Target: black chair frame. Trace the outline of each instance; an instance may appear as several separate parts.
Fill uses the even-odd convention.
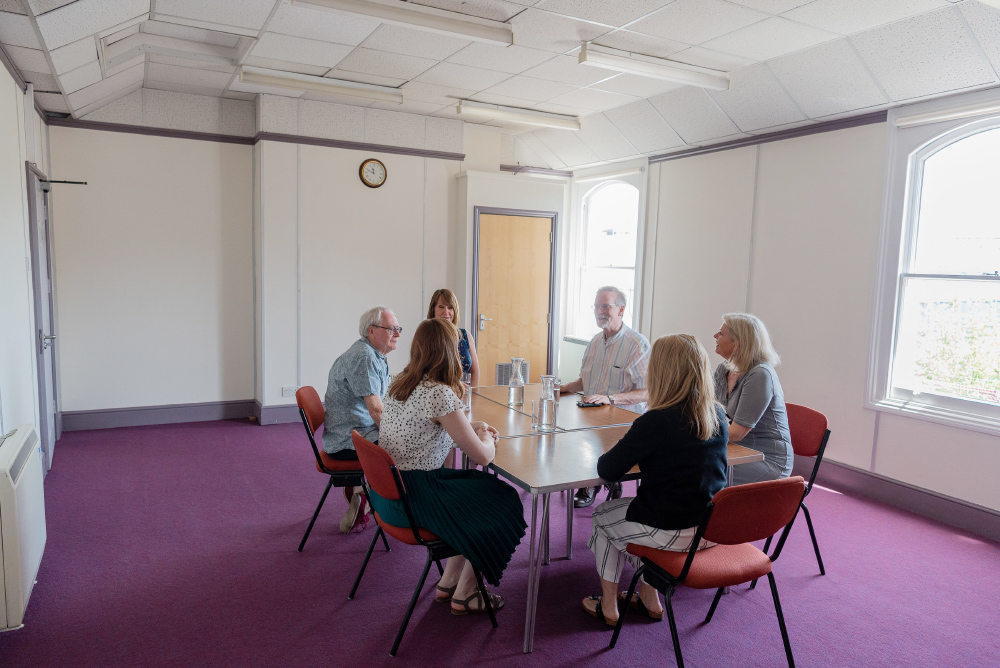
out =
[[[696,546],[700,545],[714,508],[713,502],[708,502],[703,516],[680,574],[676,577],[646,558],[641,558],[641,566],[636,570],[627,593],[626,601],[631,601],[636,589],[640,577],[665,596],[665,611],[668,619],[673,647],[678,668],[683,668],[684,664],[672,604],[672,596],[677,587],[684,583],[698,550]],[[789,668],[794,668],[794,661],[773,573],[772,571],[768,576]],[[625,603],[619,615],[619,619],[608,647],[614,649],[630,606]],[[773,562],[778,558],[795,518],[794,516],[782,532],[774,552],[769,558]],[[705,620],[705,624],[710,623],[720,599],[725,592],[725,588],[718,588]]]
[[[411,530],[417,544],[427,548],[427,556],[424,567],[390,651],[390,656],[395,656],[427,577],[432,561],[436,564],[439,572],[442,576],[444,569],[440,560],[459,555],[457,551],[442,540],[427,540],[420,536],[417,523],[410,507],[404,485],[397,467],[393,464],[390,469]],[[385,542],[385,533],[380,524],[372,540],[348,598],[353,600],[376,544],[379,537]],[[494,610],[479,570],[473,569],[478,589],[482,597],[493,628],[498,627]],[[370,491],[366,482],[362,481],[365,492],[370,498]]]

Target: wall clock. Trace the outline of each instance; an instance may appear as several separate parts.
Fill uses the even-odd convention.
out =
[[[360,178],[365,185],[371,188],[377,188],[381,186],[385,183],[387,176],[387,171],[383,163],[376,159],[367,159],[361,165],[359,171]]]

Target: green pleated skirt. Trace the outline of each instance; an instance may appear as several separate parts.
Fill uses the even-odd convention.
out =
[[[526,530],[522,503],[516,489],[495,477],[481,471],[442,468],[430,471],[401,471],[411,510],[419,526],[428,529],[466,558],[492,585],[497,586],[504,570]],[[408,527],[409,521],[401,502],[385,499],[372,492],[371,504],[385,522],[395,526]]]

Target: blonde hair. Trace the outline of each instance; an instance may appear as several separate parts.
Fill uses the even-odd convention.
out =
[[[410,360],[404,370],[391,382],[387,395],[401,402],[405,402],[420,383],[425,379],[431,383],[443,384],[451,388],[458,397],[463,396],[465,389],[461,382],[462,370],[458,350],[458,329],[450,321],[439,318],[433,318],[421,322],[416,329],[410,348]]]
[[[703,346],[693,336],[685,334],[675,334],[659,338],[653,344],[649,361],[647,382],[649,397],[649,411],[677,406],[687,418],[698,440],[707,440],[719,431],[719,419],[715,397],[714,383],[707,353]]]
[[[738,374],[742,375],[758,364],[765,363],[775,366],[780,364],[780,359],[772,345],[768,331],[760,319],[749,313],[730,313],[723,316],[723,321],[737,345],[730,359],[724,361],[725,366]]]
[[[437,290],[432,294],[426,318],[431,319],[435,318],[435,311],[438,301],[442,299],[452,308],[453,312],[452,323],[458,326],[460,322],[459,315],[459,306],[457,298],[453,291],[446,288]]]

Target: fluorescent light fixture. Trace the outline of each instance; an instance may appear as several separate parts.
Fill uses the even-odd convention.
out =
[[[932,112],[900,117],[895,120],[895,125],[900,128],[904,128],[951,120],[956,120],[1000,112],[1000,102],[989,102]]]
[[[403,100],[402,92],[395,88],[281,71],[247,66],[242,66],[239,73],[239,82],[305,91],[335,94],[402,104]]]
[[[996,8],[1000,9],[1000,0],[978,0],[983,4]]]
[[[492,119],[553,128],[573,130],[580,130],[580,122],[578,117],[525,109],[461,100],[457,107],[458,115],[468,115],[492,118]]]
[[[578,63],[639,76],[658,79],[715,90],[727,90],[729,86],[729,76],[726,72],[699,67],[679,62],[611,49],[597,48],[587,43],[583,43],[578,58]]]
[[[383,23],[387,23],[506,47],[513,44],[513,31],[511,26],[502,22],[479,18],[435,8],[392,0],[292,0],[292,3],[313,8],[374,18]]]

